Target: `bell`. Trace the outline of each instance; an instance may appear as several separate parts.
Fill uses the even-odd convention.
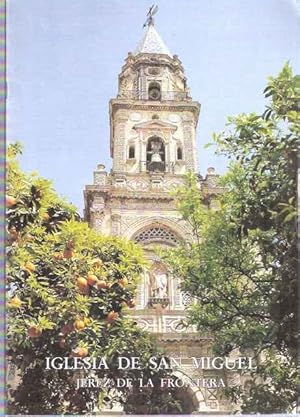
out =
[[[151,162],[162,162],[161,155],[158,153],[153,153],[151,157]]]

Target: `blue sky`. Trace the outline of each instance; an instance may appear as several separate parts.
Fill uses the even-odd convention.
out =
[[[19,140],[24,144],[22,167],[27,171],[37,171],[43,176],[52,180],[57,191],[82,210],[84,185],[92,183],[92,175],[97,163],[104,163],[110,170],[108,101],[117,94],[117,78],[128,52],[134,50],[143,36],[142,26],[152,1],[138,0],[8,0],[8,71],[7,136],[9,141]],[[227,116],[250,111],[262,112],[265,101],[262,94],[267,76],[277,74],[288,59],[296,73],[300,73],[300,17],[298,0],[158,0],[159,11],[155,20],[155,27],[172,53],[178,55],[184,65],[193,99],[201,102],[202,106],[198,128],[199,172],[204,175],[208,166],[215,166],[218,172],[225,172],[227,162],[214,155],[213,151],[202,148],[211,138],[212,132],[219,132],[224,129]]]

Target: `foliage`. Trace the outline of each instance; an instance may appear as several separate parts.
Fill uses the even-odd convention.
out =
[[[189,322],[198,326],[199,331],[211,331],[215,338],[214,349],[218,354],[227,355],[235,349],[253,354],[257,361],[257,369],[252,376],[251,389],[246,393],[240,388],[229,389],[228,394],[237,402],[242,401],[243,412],[284,412],[292,409],[296,401],[296,362],[298,341],[297,326],[298,303],[297,294],[296,198],[297,150],[299,146],[300,128],[299,104],[300,100],[299,77],[294,77],[287,63],[278,76],[270,79],[264,93],[271,101],[263,115],[243,114],[229,118],[229,124],[225,131],[214,137],[218,152],[228,157],[231,161],[228,172],[219,182],[225,191],[217,198],[219,209],[209,209],[202,203],[196,178],[190,175],[185,188],[178,190],[179,208],[183,217],[190,225],[196,238],[193,242],[172,251],[168,256],[171,269],[183,278],[182,289],[197,299],[197,304],[190,308]]]
[[[7,317],[7,353],[10,361],[18,370],[17,382],[9,390],[9,414],[44,414],[83,413],[93,410],[95,406],[112,405],[117,401],[125,404],[126,413],[174,412],[180,408],[172,393],[163,393],[156,385],[152,390],[138,387],[138,377],[145,381],[149,378],[157,381],[160,377],[169,375],[168,370],[150,369],[148,363],[150,356],[164,357],[163,352],[155,347],[155,342],[128,317],[128,308],[133,308],[136,284],[144,263],[140,249],[132,243],[115,238],[100,236],[81,221],[74,208],[55,194],[49,182],[36,175],[28,175],[21,171],[16,158],[21,149],[19,143],[8,147],[7,194],[7,303],[9,313]],[[92,375],[85,370],[52,369],[46,370],[46,358],[62,357],[70,359],[72,364],[76,358],[88,357],[105,357],[110,368],[96,370],[94,377],[111,379],[113,385],[119,377],[133,379],[133,388],[82,388],[76,389],[76,379]],[[117,370],[116,363],[119,356],[140,358],[142,369]]]

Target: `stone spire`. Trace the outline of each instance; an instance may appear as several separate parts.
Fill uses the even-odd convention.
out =
[[[154,27],[153,22],[151,22],[148,26],[145,34],[141,42],[135,51],[134,50],[134,55],[141,54],[139,53],[160,54],[164,54],[168,55],[171,57],[173,56],[167,47]]]

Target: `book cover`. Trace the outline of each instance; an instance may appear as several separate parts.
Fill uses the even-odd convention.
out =
[[[296,212],[296,180],[300,98],[299,75],[299,5],[293,0],[199,2],[195,1],[167,1],[151,4],[145,1],[45,0],[10,1],[7,5],[8,89],[7,112],[7,300],[7,376],[7,415],[160,415],[297,414],[297,366],[298,342]]]

